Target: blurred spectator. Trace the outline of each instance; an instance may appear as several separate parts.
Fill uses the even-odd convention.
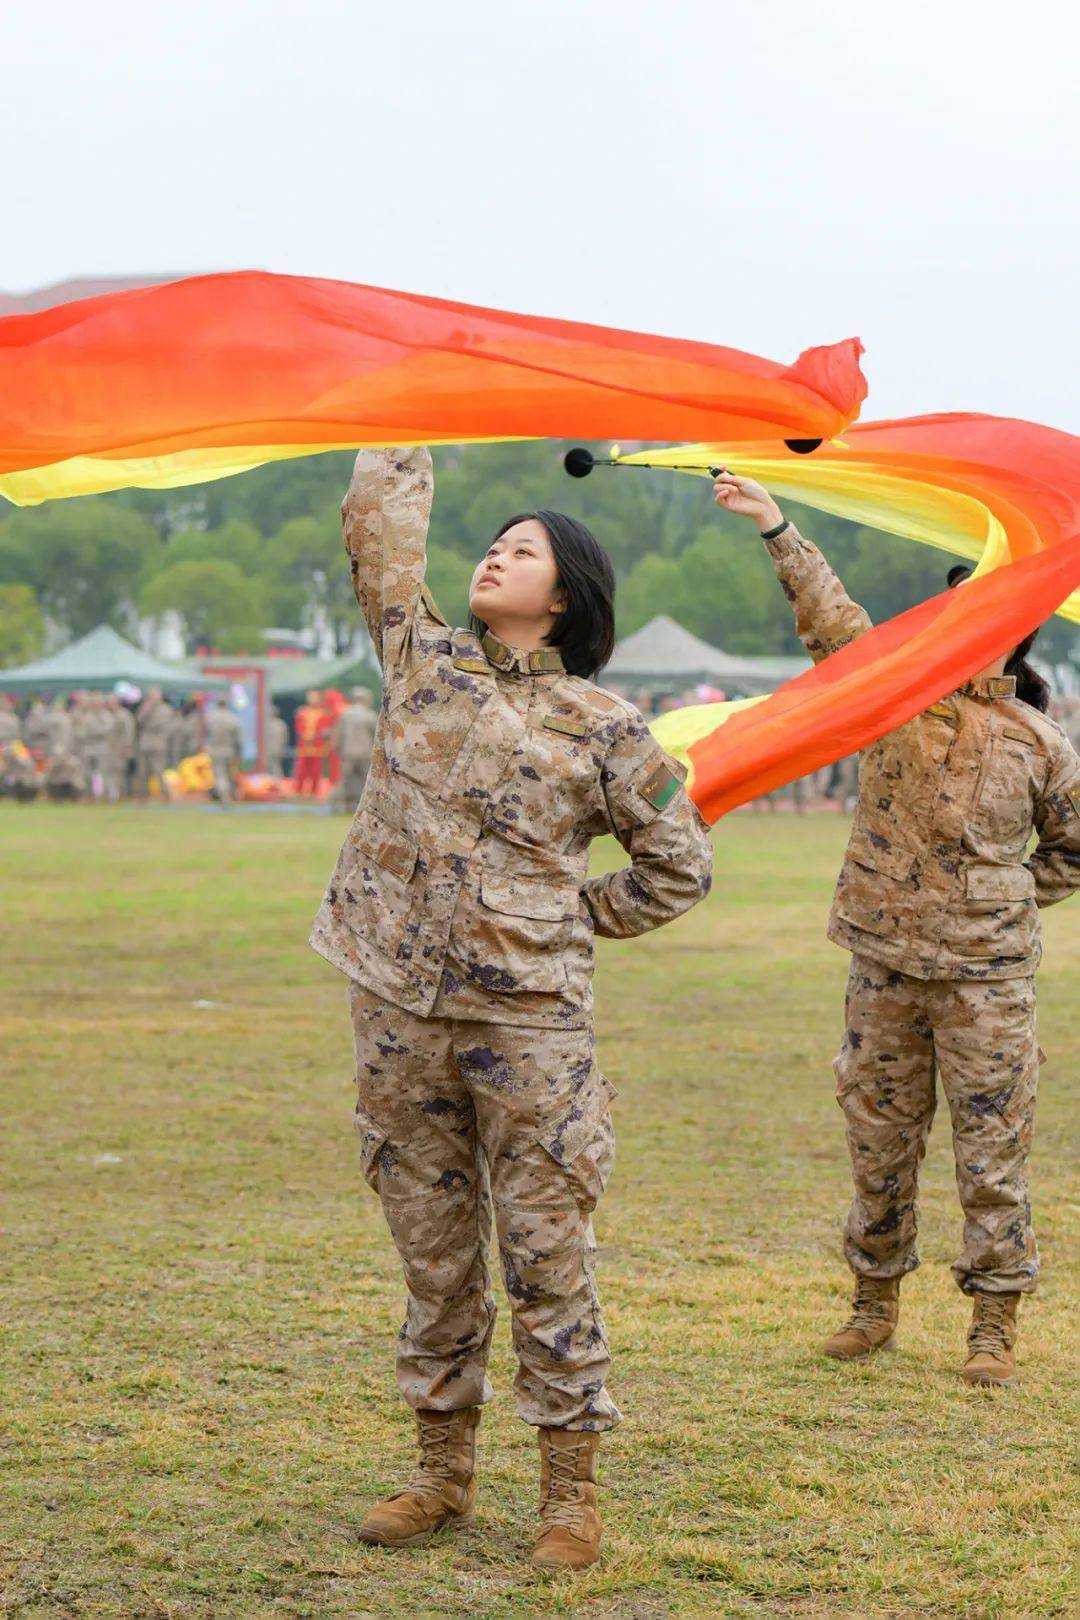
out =
[[[206,729],[206,747],[211,759],[214,779],[213,793],[220,803],[229,803],[232,799],[236,773],[242,756],[243,744],[243,733],[240,721],[231,711],[224,697],[218,699],[207,720]]]
[[[19,718],[11,701],[6,695],[0,695],[0,747],[8,743],[21,740],[21,728]]]
[[[285,775],[285,762],[291,739],[288,726],[277,707],[273,706],[267,722],[266,741],[266,771],[270,776],[281,777]]]
[[[319,690],[313,689],[308,692],[306,702],[296,713],[296,757],[295,786],[298,794],[308,793],[317,795],[323,772],[323,765],[327,750],[328,717],[321,703]]]

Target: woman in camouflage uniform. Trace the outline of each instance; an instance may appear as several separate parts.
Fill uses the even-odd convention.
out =
[[[1041,953],[1038,908],[1060,901],[1080,887],[1080,760],[1060,727],[1044,713],[1048,690],[1024,659],[1032,639],[863,753],[852,831],[830,918],[829,937],[852,953],[846,1005],[846,1032],[835,1066],[839,1102],[845,1114],[856,1194],[846,1224],[845,1253],[856,1279],[853,1315],[822,1348],[841,1360],[863,1356],[889,1343],[897,1321],[899,1280],[917,1266],[917,1176],[935,1109],[935,1068],[950,1107],[958,1189],[965,1217],[963,1250],[952,1271],[974,1306],[963,1378],[973,1384],[1007,1384],[1015,1378],[1014,1347],[1018,1298],[1036,1287],[1038,1265],[1027,1178],[1039,1058],[1034,977]],[[724,472],[715,483],[717,504],[756,520],[795,613],[797,631],[815,662],[871,628],[866,612],[851,600],[817,548],[799,534],[760,484]],[[1024,860],[1033,833],[1038,845]]]
[[[612,1167],[611,1088],[595,1062],[592,1020],[593,936],[634,936],[674,919],[707,893],[711,868],[709,837],[678,775],[633,707],[591,684],[614,640],[611,563],[587,530],[554,512],[512,519],[490,545],[471,582],[472,630],[450,630],[424,587],[425,544],[434,480],[427,450],[361,451],[343,508],[344,533],[357,595],[383,668],[383,699],[365,791],[313,928],[312,945],[350,978],[362,1158],[402,1258],[408,1292],[407,1316],[398,1341],[398,1384],[418,1420],[421,1456],[410,1482],[365,1518],[362,1539],[390,1546],[413,1542],[470,1514],[475,1496],[475,1428],[491,1391],[486,1368],[495,1310],[485,1263],[493,1213],[513,1323],[518,1414],[540,1430],[542,1519],[533,1561],[542,1567],[579,1567],[597,1559],[600,1537],[595,1485],[598,1436],[620,1416],[605,1386],[610,1357],[593,1272],[591,1215]],[[630,855],[629,867],[586,881],[590,842],[613,833]]]

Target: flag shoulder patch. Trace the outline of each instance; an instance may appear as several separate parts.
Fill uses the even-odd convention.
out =
[[[645,776],[637,785],[642,797],[657,810],[662,810],[670,801],[682,785],[680,778],[666,763],[660,762],[649,770]]]

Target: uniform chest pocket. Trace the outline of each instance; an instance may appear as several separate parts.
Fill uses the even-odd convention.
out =
[[[860,760],[859,784],[861,801],[870,814],[881,813],[906,818],[914,814],[921,818],[928,809],[939,783],[956,738],[956,728],[949,718],[931,710],[885,736],[865,751]]]
[[[356,936],[385,956],[396,957],[412,907],[414,875],[418,860],[418,846],[410,835],[390,825],[373,812],[367,812],[353,840],[354,863],[345,871],[339,902],[343,918]]]
[[[529,727],[512,756],[503,785],[490,811],[489,824],[493,830],[512,842],[549,848],[563,848],[575,829],[590,818],[598,792],[600,763],[583,726],[565,732],[546,725]]]
[[[978,830],[1008,848],[1022,848],[1033,829],[1035,780],[1041,756],[1034,743],[1020,731],[1007,729],[993,738],[975,810],[975,820]]]
[[[483,872],[480,882],[482,956],[491,967],[490,987],[508,992],[521,991],[556,992],[566,985],[565,953],[570,944],[573,927],[582,909],[578,889]]]
[[[387,708],[384,736],[388,769],[392,775],[404,778],[439,793],[455,764],[479,714],[492,692],[484,678],[456,668],[450,659],[438,656],[428,660],[391,694]]]

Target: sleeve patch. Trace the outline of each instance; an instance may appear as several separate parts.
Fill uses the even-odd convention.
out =
[[[639,790],[644,798],[657,810],[662,810],[670,801],[682,785],[678,776],[663,762],[653,768],[639,785]]]
[[[1070,820],[1074,817],[1080,817],[1080,786],[1065,790],[1064,797],[1067,803],[1071,808],[1071,814],[1065,818]]]

